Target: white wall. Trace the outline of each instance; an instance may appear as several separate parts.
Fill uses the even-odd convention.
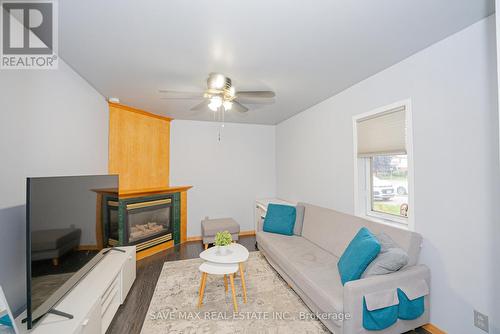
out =
[[[18,310],[25,305],[25,180],[27,176],[41,176],[95,174],[107,173],[108,121],[107,103],[103,97],[60,59],[58,70],[5,70],[0,72],[0,223],[1,227],[0,240],[0,283],[4,288],[9,302],[14,310]]]
[[[201,236],[200,222],[206,215],[212,218],[227,217],[233,217],[240,225],[242,231],[254,230],[254,203],[256,198],[269,197],[275,197],[275,126],[226,123],[221,135],[221,142],[218,141],[219,123],[209,122],[174,120],[171,126],[170,185],[191,185],[195,186],[188,192],[188,236]]]
[[[497,101],[500,105],[500,68],[498,64],[500,64],[500,19],[496,18],[495,14],[496,27],[497,63],[497,74],[498,78],[497,85]],[[500,306],[499,308],[500,300],[500,289],[496,288],[496,284],[494,284],[492,293],[492,297],[494,301],[494,308],[496,312],[494,316],[494,322],[496,327],[494,329],[497,333],[500,332]],[[500,223],[498,223],[498,216],[497,218],[497,222],[491,232],[492,239],[491,246],[494,249],[498,248],[498,245],[500,245]],[[497,269],[493,275],[494,282],[500,282],[500,270]],[[495,0],[495,7],[496,9],[500,8],[500,0]],[[498,124],[500,133],[500,113],[499,111]],[[500,191],[497,187],[497,196],[499,196]],[[499,151],[500,149],[500,135],[497,139],[499,140]],[[499,259],[497,250],[497,257],[494,259]],[[500,266],[496,265],[497,268]],[[500,108],[497,110],[500,111]],[[498,202],[496,205],[498,206]],[[499,156],[500,159],[500,153]]]
[[[498,230],[500,216],[497,89],[495,39],[495,21],[493,15],[432,46],[278,125],[276,130],[277,156],[277,193],[280,198],[305,201],[350,213],[354,212],[352,116],[408,98],[412,99],[413,117],[415,180],[415,228],[425,238],[421,259],[432,270],[431,322],[450,333],[459,334],[483,333],[473,326],[473,308],[490,315],[490,333],[499,333],[499,256],[498,245],[494,245],[494,230]]]

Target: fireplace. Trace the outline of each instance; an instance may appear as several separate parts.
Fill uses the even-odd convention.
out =
[[[135,245],[138,251],[172,240],[178,243],[180,238],[179,233],[180,233],[179,224],[180,220],[179,197],[177,193],[134,198],[119,199],[112,197],[107,197],[104,203],[105,218],[104,221],[104,233],[106,237],[108,245],[112,246],[131,245]]]

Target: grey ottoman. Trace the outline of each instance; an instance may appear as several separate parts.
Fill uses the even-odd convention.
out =
[[[217,232],[228,231],[232,236],[233,241],[238,241],[239,236],[240,228],[239,224],[232,218],[221,218],[217,219],[205,219],[201,221],[201,225],[202,239],[205,249],[208,248],[208,244],[213,243]]]

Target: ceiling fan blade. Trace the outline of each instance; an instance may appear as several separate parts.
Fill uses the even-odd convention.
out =
[[[207,100],[205,100],[200,103],[194,106],[189,110],[194,111],[206,111],[211,110],[208,107],[209,101]]]
[[[236,92],[236,97],[249,98],[265,98],[267,99],[276,97],[275,96],[275,92],[271,91],[240,91]]]
[[[160,89],[159,91],[162,95],[161,99],[200,99],[204,97],[204,93],[202,92],[184,92],[178,91],[164,90]]]
[[[233,100],[231,110],[234,111],[240,112],[244,113],[248,111],[249,109],[238,102]]]
[[[249,104],[255,105],[253,104],[264,105],[270,105],[275,103],[276,102],[274,98],[268,99],[249,98],[243,97],[239,97],[236,99],[239,103],[246,104],[244,105]]]

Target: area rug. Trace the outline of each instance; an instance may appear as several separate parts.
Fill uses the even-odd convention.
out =
[[[319,321],[310,317],[311,312],[303,302],[269,264],[259,252],[251,252],[249,259],[245,266],[245,274],[248,299],[247,304],[243,303],[241,283],[239,275],[235,278],[235,286],[239,308],[237,313],[233,312],[232,296],[230,290],[226,293],[224,287],[223,277],[208,275],[202,308],[197,308],[198,298],[198,292],[201,276],[198,267],[202,263],[201,259],[166,262],[163,267],[141,331],[142,334],[173,333],[215,333],[219,334],[240,333],[267,333],[271,334],[300,333],[330,333]]]

